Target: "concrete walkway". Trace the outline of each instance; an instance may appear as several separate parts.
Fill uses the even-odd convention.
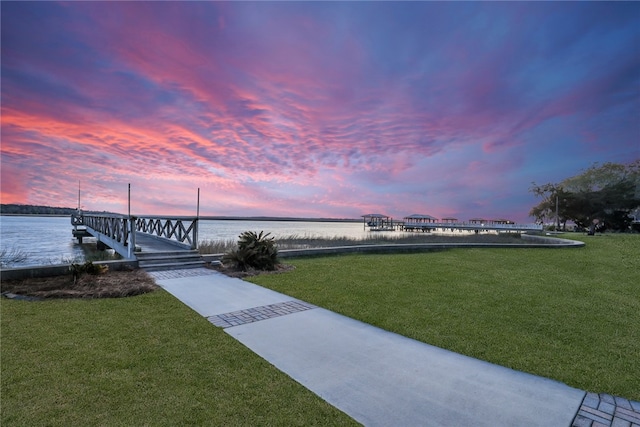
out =
[[[640,427],[640,404],[617,398],[585,392],[558,382],[509,369],[448,351],[389,332],[244,281],[203,269],[164,271],[150,273],[159,285],[237,340],[331,404],[366,426],[561,426],[612,426]]]

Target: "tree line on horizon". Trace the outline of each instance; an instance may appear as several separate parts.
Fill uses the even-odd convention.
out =
[[[540,185],[533,182],[530,191],[536,196],[542,198],[541,202],[532,208],[529,215],[544,223],[554,220],[556,229],[566,230],[566,224],[570,221],[576,224],[578,229],[587,230],[592,234],[596,231],[610,230],[615,231],[640,231],[640,225],[637,221],[640,207],[640,158],[628,164],[606,163],[601,165],[596,163],[576,176],[567,178],[560,182]]]
[[[60,207],[56,207],[37,205],[11,204],[0,204],[0,213],[10,215],[70,215],[76,211],[76,208]]]
[[[592,232],[597,229],[601,231],[607,230],[618,231],[640,230],[640,158],[627,164],[605,163],[601,165],[596,163],[576,176],[567,178],[560,182],[540,185],[533,182],[529,190],[537,197],[542,198],[540,203],[531,208],[529,215],[542,223],[555,222],[555,228],[566,230],[567,222],[574,222],[578,228]],[[18,204],[0,204],[0,215],[72,215],[76,208]]]

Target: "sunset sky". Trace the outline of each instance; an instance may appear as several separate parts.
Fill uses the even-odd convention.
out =
[[[132,213],[144,214],[195,215],[198,187],[202,215],[275,216],[354,218],[370,213],[382,213],[398,218],[415,213],[436,216],[503,218],[529,223],[528,211],[538,202],[528,190],[532,183],[559,182],[598,162],[623,163],[640,158],[640,2],[125,2],[1,2],[1,202],[76,207],[79,180],[84,209],[127,213],[127,185],[131,184]]]

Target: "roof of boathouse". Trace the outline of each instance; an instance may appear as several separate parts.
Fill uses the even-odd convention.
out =
[[[388,215],[373,213],[375,214],[367,214],[361,216],[364,218],[389,218],[389,216]]]
[[[508,219],[496,219],[491,221],[495,224],[515,224],[515,222]]]
[[[473,223],[479,223],[490,222],[486,219],[482,218],[473,218],[468,220],[470,221],[468,222]]]
[[[429,215],[419,214],[414,214],[404,217],[405,220],[424,220],[437,221],[437,218],[433,217]]]

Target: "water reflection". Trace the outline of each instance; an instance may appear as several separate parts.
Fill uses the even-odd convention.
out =
[[[72,227],[69,217],[9,216],[0,216],[0,250],[22,252],[27,256],[25,261],[14,265],[14,267],[39,265],[48,265],[84,261],[85,253],[84,248],[95,246],[95,239],[85,238],[82,245],[77,244],[71,233]],[[261,231],[270,232],[275,238],[293,235],[315,237],[348,237],[356,239],[363,238],[369,234],[363,227],[362,223],[267,221],[241,221],[201,220],[199,227],[199,240],[236,240],[243,231]]]

